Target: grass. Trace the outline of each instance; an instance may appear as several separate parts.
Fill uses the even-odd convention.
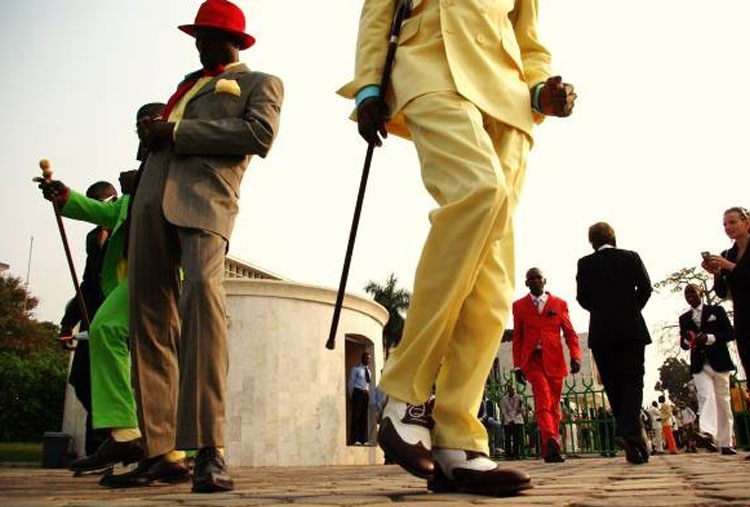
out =
[[[34,462],[41,463],[42,455],[42,442],[0,442],[0,462]]]

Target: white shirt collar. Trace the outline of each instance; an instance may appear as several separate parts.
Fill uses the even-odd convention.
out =
[[[600,251],[604,249],[611,248],[615,248],[613,245],[605,244],[603,245],[601,245],[598,249],[597,247],[596,251]]]

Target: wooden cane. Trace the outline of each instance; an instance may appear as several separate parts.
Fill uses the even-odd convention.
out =
[[[375,145],[369,142],[363,169],[351,227],[339,286],[329,335],[326,346],[329,350],[335,349],[335,340],[344,298],[348,276],[362,208],[371,163]],[[402,23],[411,13],[412,0],[398,0],[392,22],[385,63],[381,79],[378,100],[384,101],[394,60]]]
[[[76,299],[80,309],[82,321],[85,323],[87,330],[90,326],[90,322],[89,317],[80,287],[63,222],[57,201],[53,199],[52,203],[58,228],[67,260],[69,269],[73,282],[76,294]],[[43,179],[46,183],[50,183],[52,179],[53,173],[50,167],[51,165],[48,159],[43,159],[38,162],[42,172]]]

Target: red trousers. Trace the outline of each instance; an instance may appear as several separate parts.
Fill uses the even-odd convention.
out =
[[[560,402],[563,379],[556,377],[550,377],[545,374],[542,359],[541,353],[534,353],[529,360],[524,373],[531,384],[537,420],[541,436],[542,452],[546,453],[546,446],[549,438],[554,438],[559,444],[560,440],[559,430],[560,418]]]
[[[667,448],[670,454],[677,454],[678,452],[672,429],[671,427],[667,426],[662,426],[662,430],[667,446]]]

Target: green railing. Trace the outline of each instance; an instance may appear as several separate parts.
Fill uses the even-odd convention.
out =
[[[734,429],[738,449],[750,450],[750,404],[747,397],[747,380],[741,380],[732,374],[730,391],[732,408],[734,417]]]
[[[617,450],[614,441],[615,421],[611,414],[604,390],[597,388],[593,379],[582,375],[565,378],[561,396],[562,402],[560,431],[562,452],[569,455],[597,454],[605,456],[613,456]],[[508,387],[512,386],[521,398],[524,417],[520,441],[520,457],[535,457],[540,455],[542,449],[534,409],[530,383],[522,384],[517,383],[512,371],[502,372],[490,374],[487,386],[487,397],[498,405],[498,419],[502,424],[501,401],[507,395]],[[750,450],[750,404],[747,397],[747,380],[740,380],[733,376],[731,393],[735,435],[738,449]],[[490,451],[497,457],[505,446],[504,435],[491,430],[490,439]],[[660,427],[651,431],[661,431]]]
[[[561,396],[562,402],[560,435],[562,452],[569,455],[592,454],[612,456],[616,450],[613,440],[615,426],[614,419],[608,409],[608,404],[603,389],[597,389],[592,378],[579,375],[565,379]],[[539,431],[537,426],[530,384],[518,384],[512,371],[491,375],[487,385],[488,397],[500,407],[502,399],[507,395],[508,387],[512,386],[521,398],[524,421],[521,434],[520,449],[521,457],[538,457],[542,451]],[[498,455],[500,448],[504,448],[504,435],[490,435],[490,447],[494,455]],[[502,415],[499,410],[498,418],[502,423]]]

